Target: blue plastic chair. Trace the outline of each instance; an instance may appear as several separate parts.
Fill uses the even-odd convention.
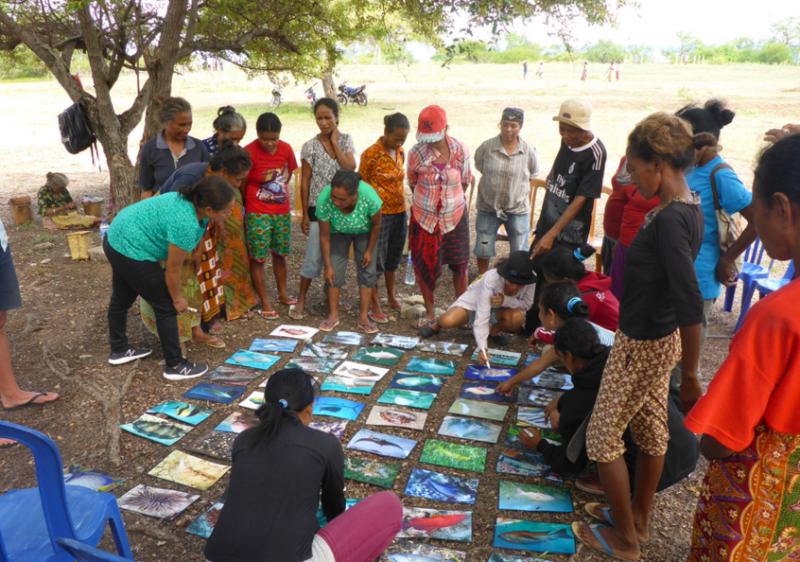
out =
[[[745,302],[751,301],[754,293],[756,280],[769,277],[769,270],[761,265],[763,259],[764,251],[763,245],[757,237],[754,242],[745,250],[742,267],[738,277],[742,282],[743,287],[742,300],[743,308]],[[738,283],[726,288],[724,303],[724,310],[731,313],[736,290]]]
[[[795,268],[793,260],[789,265],[785,274],[782,278],[774,278],[769,276],[766,278],[756,279],[753,284],[753,288],[747,300],[744,300],[745,295],[743,293],[743,298],[741,310],[734,331],[738,331],[742,325],[751,304],[752,298],[756,290],[758,290],[760,299],[772,292],[776,291],[789,283],[794,276]],[[771,272],[774,261],[774,259],[769,268]]]
[[[9,562],[72,562],[77,556],[58,542],[64,539],[92,547],[100,543],[108,522],[118,551],[123,558],[107,558],[107,560],[134,560],[116,499],[113,495],[81,487],[64,484],[60,453],[54,442],[41,432],[10,422],[0,421],[0,437],[12,439],[29,448],[34,456],[38,488],[12,490],[0,497],[0,556]],[[93,558],[78,558],[89,560]]]

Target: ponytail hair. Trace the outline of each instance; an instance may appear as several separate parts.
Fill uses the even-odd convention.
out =
[[[241,114],[237,112],[235,108],[231,106],[223,106],[218,109],[217,116],[214,120],[212,125],[215,131],[225,133],[233,131],[246,131],[247,127],[245,118]]]
[[[298,413],[314,401],[314,393],[313,378],[303,370],[299,368],[290,368],[277,371],[268,380],[264,392],[264,404],[255,412],[260,422],[258,426],[253,429],[252,446],[269,443],[278,433],[283,423],[289,419],[296,419]]]
[[[181,195],[192,203],[195,207],[200,209],[208,207],[215,211],[220,211],[226,208],[235,197],[233,189],[226,181],[219,177],[211,176],[205,176],[196,183],[192,185],[182,187],[178,190]]]
[[[589,315],[589,308],[585,301],[580,297],[580,293],[576,284],[572,281],[567,280],[565,281],[557,281],[547,284],[543,289],[540,298],[540,305],[546,310],[552,310],[557,316],[563,320],[567,320],[573,318],[586,319]]]
[[[541,264],[541,268],[544,274],[549,278],[556,280],[562,280],[566,279],[578,282],[586,275],[586,269],[583,262],[595,254],[595,250],[590,244],[584,244],[572,251],[562,246],[558,246],[554,248],[542,257]]]
[[[562,353],[570,352],[574,357],[589,360],[606,351],[607,347],[601,344],[596,330],[587,320],[578,318],[569,318],[563,326],[556,330],[554,337],[554,346],[556,350]]]
[[[384,116],[384,128],[386,134],[392,133],[396,129],[404,129],[408,130],[410,127],[410,123],[407,117],[403,113],[398,112]]]

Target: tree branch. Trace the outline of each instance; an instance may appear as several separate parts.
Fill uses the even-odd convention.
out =
[[[152,96],[153,84],[152,80],[148,77],[130,107],[119,116],[121,133],[125,136],[129,135],[141,120],[144,111],[149,103]]]

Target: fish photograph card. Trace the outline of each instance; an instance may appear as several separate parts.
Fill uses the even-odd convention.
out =
[[[315,328],[308,326],[293,325],[283,324],[274,329],[269,335],[279,337],[283,337],[301,340],[310,340],[319,330]]]
[[[395,365],[402,359],[404,352],[403,350],[390,347],[365,347],[358,349],[352,357],[352,361],[358,361],[386,366],[390,367]]]
[[[448,341],[434,341],[426,340],[418,345],[417,349],[422,352],[446,354],[444,355],[462,356],[467,350],[469,345]]]
[[[437,393],[445,383],[445,379],[440,376],[406,372],[400,371],[395,375],[390,383],[390,388],[398,388]]]
[[[468,445],[458,444],[436,439],[428,439],[425,443],[419,460],[423,463],[461,470],[483,473],[485,468],[487,449],[483,447]]]
[[[563,483],[563,478],[553,472],[551,467],[545,461],[543,455],[535,451],[512,449],[500,451],[496,466],[496,473],[509,474],[530,477],[543,478],[549,481],[560,484]]]
[[[115,478],[105,473],[83,467],[79,465],[72,465],[64,471],[64,484],[67,485],[84,487],[95,491],[106,492],[111,491],[123,483],[125,479],[119,478]]]
[[[502,553],[496,551],[491,553],[489,559],[488,557],[487,562],[549,562],[551,561],[537,557],[521,556]]]
[[[472,511],[444,510],[414,507],[404,507],[402,528],[396,537],[403,538],[423,539],[428,538],[468,543],[472,542]]]
[[[348,377],[366,379],[376,382],[382,379],[389,371],[389,369],[372,365],[349,361],[344,361],[334,370],[334,374],[343,377]]]
[[[450,360],[433,358],[424,356],[413,356],[409,361],[404,370],[409,372],[449,376],[455,374],[456,371],[454,362]]]
[[[359,346],[363,345],[365,337],[363,334],[357,332],[345,331],[340,331],[333,333],[329,333],[325,335],[322,341],[325,343],[329,343],[353,346]]]
[[[375,381],[369,379],[350,377],[344,377],[336,375],[331,375],[326,378],[320,388],[323,391],[329,391],[367,395],[371,393],[375,385]]]
[[[245,430],[258,425],[260,420],[253,414],[242,412],[234,412],[227,417],[214,428],[214,430],[238,434]]]
[[[518,364],[521,358],[521,353],[491,348],[488,348],[487,351],[489,355],[489,361],[491,365],[514,367]],[[478,349],[476,349],[471,356],[472,361],[478,361]]]
[[[436,397],[436,394],[425,392],[395,388],[387,388],[378,399],[378,404],[390,404],[426,410],[430,409]]]
[[[499,480],[499,491],[498,508],[503,510],[562,513],[573,513],[573,506],[571,496],[567,489],[522,482]]]
[[[122,430],[166,446],[171,446],[181,439],[194,428],[192,426],[149,414],[144,414],[132,422],[120,425]]]
[[[175,517],[197,500],[201,496],[181,491],[147,486],[143,484],[139,484],[119,498],[117,501],[119,508],[125,510],[160,519],[170,519]]]
[[[419,468],[413,468],[404,492],[405,496],[418,497],[440,502],[474,504],[480,482],[479,478],[462,477]]]
[[[297,339],[269,338],[255,338],[250,344],[249,351],[264,353],[276,353],[274,352],[290,353],[294,352],[299,342]]]
[[[340,361],[346,359],[351,349],[350,347],[339,344],[307,341],[304,346],[301,352],[301,357],[315,357],[320,359]]]
[[[221,499],[211,505],[209,509],[200,515],[186,527],[186,532],[200,537],[206,539],[210,537],[217,522],[224,503]]]
[[[291,358],[286,365],[287,368],[299,368],[311,373],[326,374],[330,374],[339,363],[339,360],[335,359],[327,359],[316,357],[310,357],[301,355],[301,356]]]
[[[255,390],[246,398],[238,404],[241,407],[251,410],[257,410],[265,403],[264,396],[264,391],[260,390]]]
[[[413,349],[420,343],[420,338],[416,337],[383,333],[377,333],[371,342],[374,345],[397,348],[407,350]]]
[[[237,365],[262,370],[269,370],[281,359],[280,356],[262,353],[246,350],[239,350],[224,362],[227,364]]]
[[[552,554],[562,554],[573,555],[576,551],[575,538],[570,526],[566,524],[504,518],[497,518],[493,543],[493,547],[517,550],[522,550]]]
[[[151,476],[180,484],[199,490],[207,490],[212,486],[231,468],[227,465],[211,462],[178,450],[174,450],[152,469],[147,473]]]
[[[473,440],[490,443],[496,443],[502,430],[502,425],[487,421],[478,419],[454,416],[444,416],[444,418],[438,432],[438,434],[468,440]]]
[[[574,388],[571,375],[554,369],[548,369],[531,379],[531,383],[536,386],[549,389],[566,391]]]
[[[387,426],[399,427],[408,429],[423,430],[427,417],[427,413],[423,412],[415,412],[401,409],[389,406],[376,406],[372,408],[366,422],[368,425]]]
[[[458,414],[466,416],[485,419],[502,422],[505,419],[509,406],[462,398],[458,398],[453,403],[448,411],[451,414]]]
[[[555,398],[561,394],[554,390],[549,389],[537,388],[530,389],[526,388],[520,388],[518,395],[518,403],[521,405],[526,405],[542,407],[546,406]]]
[[[179,421],[190,425],[195,426],[207,419],[213,412],[213,410],[178,401],[166,401],[146,410],[150,414],[162,414]]]
[[[402,467],[401,463],[386,462],[371,460],[350,456],[345,456],[345,478],[356,481],[374,485],[387,489],[391,489]]]
[[[258,370],[234,365],[223,364],[210,371],[205,377],[210,382],[220,385],[247,386],[251,381],[264,374]]]
[[[385,552],[384,557],[387,562],[466,562],[466,552],[414,541],[401,539],[392,543]]]
[[[233,444],[238,434],[222,431],[212,430],[204,435],[192,445],[186,446],[187,450],[225,461],[230,461],[232,456],[232,450]]]
[[[376,432],[368,429],[361,429],[353,436],[347,445],[348,449],[358,450],[384,456],[403,459],[407,458],[413,449],[417,442],[413,440],[389,434]]]
[[[464,376],[465,380],[475,380],[495,382],[499,383],[504,382],[511,378],[517,374],[517,369],[513,368],[496,367],[492,366],[491,368],[482,365],[472,364],[466,368]]]
[[[545,410],[542,408],[531,406],[519,406],[517,412],[517,425],[524,427],[534,427],[542,429],[546,429],[550,427],[545,416]]]
[[[244,394],[246,388],[239,386],[227,386],[210,383],[199,383],[183,394],[184,398],[206,401],[225,404],[230,404]]]
[[[463,384],[461,388],[460,397],[473,400],[497,402],[509,404],[514,403],[516,399],[515,395],[516,389],[509,395],[498,392],[496,389],[497,384],[485,382],[468,382]]]
[[[341,441],[348,425],[348,421],[344,420],[340,421],[312,420],[308,426],[314,429],[333,435]]]
[[[320,396],[315,399],[313,409],[313,415],[320,415],[333,417],[346,420],[356,420],[366,404],[359,402],[349,400],[342,398],[327,396]]]

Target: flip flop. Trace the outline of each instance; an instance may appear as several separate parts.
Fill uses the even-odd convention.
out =
[[[390,322],[389,316],[382,312],[378,313],[369,312],[368,317],[374,322],[378,324],[386,324]]]
[[[600,532],[601,529],[610,528],[610,526],[597,524],[587,524],[583,522],[573,522],[571,526],[573,533],[577,540],[593,551],[599,552],[616,560],[621,560],[627,562],[637,562],[641,558],[624,558],[615,553],[611,548]],[[580,536],[581,525],[588,527],[594,537],[598,543],[597,545],[591,544],[587,542]]]
[[[297,320],[301,320],[305,318],[305,313],[303,312],[298,312],[295,306],[296,305],[291,305],[289,309],[288,315],[290,319]]]
[[[225,342],[220,337],[213,336],[207,340],[200,342],[198,342],[215,349],[224,349],[226,346]]]
[[[388,306],[392,309],[396,310],[400,310],[402,309],[402,305],[398,302],[394,302],[396,303],[389,303]]]
[[[340,320],[337,319],[336,321],[332,322],[326,319],[320,324],[319,329],[325,332],[330,332],[334,330],[340,324]]]
[[[265,319],[270,320],[278,319],[280,316],[278,312],[274,310],[266,311],[262,309],[256,309],[255,312],[257,314],[261,317]]]
[[[43,406],[46,404],[53,402],[58,399],[51,400],[44,402],[35,402],[35,400],[41,397],[46,396],[50,393],[48,392],[36,392],[32,398],[25,402],[12,407],[4,408],[7,411],[11,411],[20,409],[25,408],[31,406]]]
[[[357,326],[358,330],[366,334],[375,334],[379,332],[378,328],[373,322],[363,323],[359,322]]]
[[[5,449],[11,448],[16,446],[20,444],[16,441],[12,440],[8,440],[8,442],[0,444],[0,450]]]
[[[587,514],[601,523],[609,525],[613,527],[615,524],[611,510],[609,506],[596,502],[590,502],[585,504],[584,508]]]
[[[279,301],[282,303],[281,304],[290,306],[290,307],[296,304],[297,304],[298,301],[296,297],[289,297],[287,301],[288,302]]]

